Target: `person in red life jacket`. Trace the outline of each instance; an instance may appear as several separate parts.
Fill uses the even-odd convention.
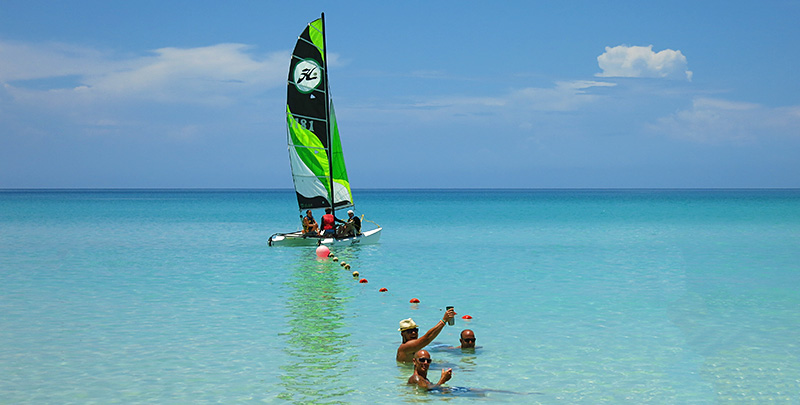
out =
[[[345,222],[335,217],[331,208],[326,208],[325,210],[326,214],[322,216],[322,236],[327,237],[335,237],[335,226],[336,222],[345,223]]]

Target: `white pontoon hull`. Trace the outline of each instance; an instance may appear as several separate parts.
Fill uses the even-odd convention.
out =
[[[364,232],[358,236],[343,238],[331,238],[311,236],[303,236],[302,231],[284,234],[276,234],[269,237],[268,246],[316,246],[320,245],[337,246],[344,246],[360,244],[373,244],[378,243],[382,229],[381,227]]]

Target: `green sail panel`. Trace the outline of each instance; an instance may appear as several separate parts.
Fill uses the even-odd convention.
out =
[[[334,191],[334,199],[336,207],[351,206],[353,201],[350,185],[348,178],[337,124],[334,111],[333,103],[331,101],[330,108],[330,121],[332,128],[331,136],[332,140],[331,145],[331,149]]]
[[[290,161],[294,185],[296,192],[300,209],[309,209],[329,207],[328,198],[329,193],[325,185],[329,170],[329,160],[325,149],[314,133],[302,126],[287,108],[287,120]]]
[[[339,139],[338,129],[332,116],[332,103],[330,109],[326,107],[330,98],[325,59],[324,20],[320,18],[310,23],[299,37],[293,51],[289,69],[287,92],[287,137],[293,180],[300,210],[333,207],[337,208],[352,206],[352,195],[348,181]]]

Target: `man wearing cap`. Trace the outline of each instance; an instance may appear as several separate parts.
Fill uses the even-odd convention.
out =
[[[355,216],[353,210],[348,210],[348,214],[349,218],[342,227],[341,236],[356,236],[360,234],[361,226],[361,220],[359,217]]]
[[[397,351],[396,360],[400,362],[412,362],[417,351],[421,350],[433,341],[443,329],[449,320],[453,318],[456,314],[451,307],[445,313],[442,320],[441,320],[423,336],[418,338],[418,326],[411,318],[405,319],[400,321],[400,326],[399,330],[402,338],[402,342]]]

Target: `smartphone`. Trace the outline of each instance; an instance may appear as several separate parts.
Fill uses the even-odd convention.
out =
[[[454,325],[455,321],[454,318],[450,318],[448,322],[449,325]],[[446,310],[449,310],[455,307],[452,306],[448,306],[447,305]]]

